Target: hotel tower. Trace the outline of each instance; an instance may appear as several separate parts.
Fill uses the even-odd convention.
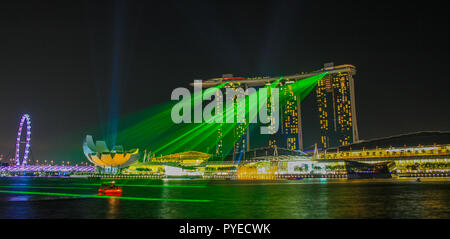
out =
[[[300,96],[295,93],[293,87],[295,82],[327,72],[323,79],[318,82],[315,90],[317,111],[319,116],[320,130],[320,137],[318,141],[323,149],[331,148],[351,144],[358,141],[358,132],[357,128],[353,77],[357,71],[353,65],[343,65],[335,66],[331,63],[326,63],[322,69],[313,72],[290,75],[281,77],[257,77],[253,78],[243,77],[236,77],[231,74],[226,74],[219,78],[208,79],[202,82],[202,87],[209,88],[227,82],[228,84],[221,89],[223,93],[218,104],[222,104],[221,99],[226,99],[225,88],[235,89],[240,88],[246,89],[250,87],[258,88],[268,86],[277,81],[280,96],[279,127],[277,132],[269,136],[266,146],[303,151],[302,114],[315,112],[302,110]],[[233,129],[225,130],[223,123],[217,131],[217,146],[215,151],[216,155],[226,155],[230,153],[223,150],[225,145],[233,144],[232,152],[234,160],[238,160],[251,148],[262,146],[258,143],[251,145],[252,137],[262,137],[257,135],[250,137],[249,122],[235,124]],[[273,111],[270,97],[267,102],[269,115]],[[218,106],[217,109],[223,108]]]
[[[333,63],[329,63],[324,65],[323,71],[327,71],[329,72],[323,79],[319,81],[316,90],[317,107],[319,115],[320,130],[321,134],[320,143],[323,149],[331,148],[351,144],[359,140],[357,126],[355,104],[354,81],[353,76],[356,72],[355,67],[351,65],[347,65],[333,66]]]

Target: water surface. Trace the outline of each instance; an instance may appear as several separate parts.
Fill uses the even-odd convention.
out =
[[[99,182],[81,178],[56,178],[6,177],[0,179],[0,218],[203,218],[368,218],[450,218],[450,181],[443,179],[423,179],[421,184],[412,179],[355,180],[339,179],[307,179],[295,181],[248,182],[236,181],[166,180],[116,181],[123,185],[123,198],[98,198],[97,191]]]

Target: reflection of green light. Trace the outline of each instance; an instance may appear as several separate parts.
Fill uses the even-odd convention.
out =
[[[67,187],[51,186],[25,186],[27,185],[19,186],[8,186],[0,185],[1,188],[35,188],[52,189],[91,189],[93,188],[88,188],[72,187]]]
[[[142,187],[164,187],[181,188],[204,188],[207,186],[203,185],[141,185],[123,184],[117,184],[115,185],[119,186]],[[99,186],[102,184],[76,184],[79,185],[88,185]]]
[[[182,188],[204,188],[207,186],[203,185],[136,185],[120,184],[116,184],[119,186],[124,186],[141,187],[165,187]]]
[[[146,198],[134,197],[112,196],[104,196],[94,195],[80,194],[62,193],[40,192],[15,191],[0,191],[0,193],[22,194],[40,195],[61,196],[75,197],[90,198],[107,198],[120,199],[131,200],[152,201],[162,201],[183,202],[211,202],[212,200],[189,199],[179,199],[157,198]]]

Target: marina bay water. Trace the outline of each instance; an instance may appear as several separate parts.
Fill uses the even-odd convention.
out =
[[[340,179],[313,179],[274,181],[215,181],[193,180],[151,180],[115,181],[123,187],[123,195],[119,197],[102,197],[97,195],[98,185],[103,181],[76,178],[0,177],[0,218],[183,218],[325,218],[450,218],[450,181],[437,178],[427,178],[418,183],[415,178],[403,179],[354,180]]]

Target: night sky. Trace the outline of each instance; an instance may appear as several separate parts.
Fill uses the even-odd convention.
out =
[[[241,76],[278,76],[318,70],[327,62],[356,65],[355,83],[357,115],[360,138],[365,139],[426,130],[450,131],[449,90],[449,2],[426,1],[394,3],[379,1],[337,1],[333,3],[318,1],[241,2],[227,1],[166,1],[162,3],[150,1],[109,1],[2,1],[0,9],[0,77],[1,81],[0,108],[0,153],[13,156],[18,120],[23,112],[32,116],[32,150],[34,159],[82,161],[81,148],[83,137],[92,128],[111,117],[126,115],[169,100],[172,89],[186,86],[195,79],[207,79],[229,73]],[[314,99],[312,94],[303,103],[305,148],[317,141],[317,117],[313,108]],[[76,148],[80,154],[73,156],[64,155],[65,148]]]

